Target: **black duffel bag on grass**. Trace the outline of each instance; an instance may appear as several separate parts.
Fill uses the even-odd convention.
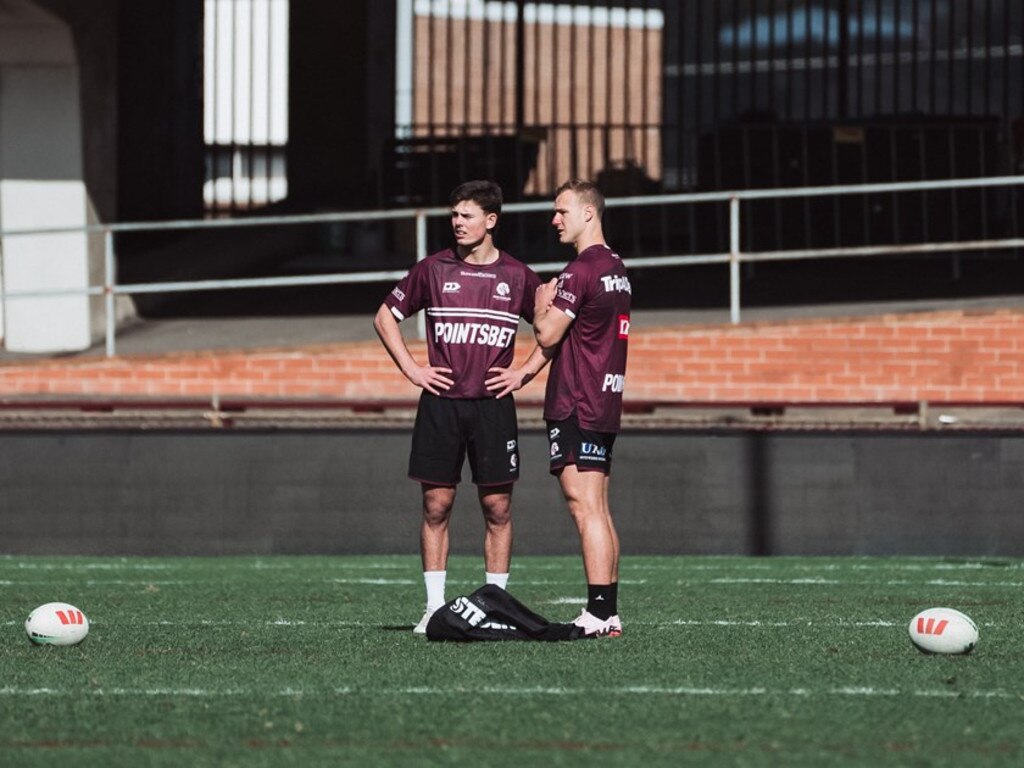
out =
[[[469,595],[458,596],[433,613],[425,630],[428,640],[439,641],[482,641],[515,640],[555,641],[583,639],[583,630],[574,624],[553,623],[534,612],[503,589],[495,585],[485,585]]]

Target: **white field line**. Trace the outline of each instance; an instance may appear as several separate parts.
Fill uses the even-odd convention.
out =
[[[669,571],[684,574],[695,571],[733,571],[737,572],[790,570],[807,572],[874,571],[976,571],[997,569],[1011,571],[1024,570],[1024,561],[1005,562],[911,563],[867,562],[853,559],[849,562],[767,562],[763,561],[716,563],[683,562],[653,563],[631,562],[627,559],[623,566],[630,571]],[[203,562],[200,566],[190,562],[174,563],[150,563],[127,560],[90,562],[44,563],[17,560],[17,556],[3,555],[0,559],[0,569],[59,571],[102,570],[191,570],[198,567],[204,570],[298,570],[299,566],[289,562],[257,561],[250,564]],[[410,565],[404,562],[386,563],[331,563],[323,568],[347,572],[374,571],[410,571]],[[513,573],[551,570],[564,570],[567,566],[561,563],[537,563],[513,564]],[[301,565],[303,571],[309,566]]]
[[[391,698],[399,696],[476,695],[499,696],[574,696],[583,697],[606,696],[646,696],[708,698],[787,697],[804,699],[815,698],[888,698],[899,697],[984,699],[993,700],[1024,700],[1024,691],[992,690],[909,689],[850,686],[822,689],[795,688],[785,689],[682,686],[626,686],[614,688],[510,687],[495,686],[478,688],[468,692],[464,688],[430,686],[382,689],[378,688],[342,686],[324,689],[287,688],[275,690],[265,690],[253,688],[99,688],[95,689],[33,688],[6,686],[0,688],[0,697],[140,697],[224,698],[229,697],[304,697],[347,696],[367,698]]]
[[[730,585],[752,585],[756,584],[785,585],[859,586],[877,585],[881,582],[869,580],[847,580],[816,578],[793,578],[789,579],[775,578],[716,578],[703,582],[692,580],[683,583],[689,585],[709,584]],[[922,581],[900,580],[888,580],[883,583],[888,586],[998,587],[1024,588],[1024,582],[1008,581],[972,581],[936,579]]]
[[[838,620],[809,620],[797,618],[786,620],[738,619],[680,619],[664,621],[629,621],[629,626],[667,628],[683,626],[692,627],[756,627],[777,628],[794,627],[798,628],[817,627],[856,628],[880,628],[909,627],[910,620],[894,620],[876,619],[860,621]],[[164,620],[119,622],[115,621],[89,620],[92,627],[108,626],[137,627],[156,626],[179,627],[212,626],[246,626],[293,627],[297,626],[370,628],[381,627],[381,622],[339,620],[335,621],[309,620],[280,617],[262,622],[231,620],[198,620],[178,621]],[[1003,626],[996,622],[979,622],[979,627],[994,628]],[[0,621],[0,626],[21,626],[23,621]],[[578,604],[586,601],[572,600]]]
[[[930,579],[922,582],[894,579],[883,582],[863,580],[810,578],[790,579],[762,579],[720,578],[706,580],[686,579],[675,582],[677,587],[695,587],[703,585],[737,586],[762,585],[804,587],[810,586],[825,587],[866,587],[883,585],[889,587],[955,587],[1024,589],[1024,582],[973,582],[949,579]],[[165,587],[204,584],[210,583],[207,579],[171,580],[86,579],[75,587]],[[323,584],[332,584],[371,587],[412,587],[423,583],[417,579],[338,578],[323,579]],[[509,583],[509,589],[513,590],[522,587],[554,587],[579,584],[580,579],[524,579],[513,574],[513,579]],[[60,586],[59,582],[36,579],[0,580],[0,587],[17,587]],[[450,579],[446,582],[451,586],[479,587],[483,584],[482,580],[464,579]],[[619,583],[630,588],[648,584],[647,579],[621,579]]]

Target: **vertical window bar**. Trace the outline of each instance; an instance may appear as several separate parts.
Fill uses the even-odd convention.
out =
[[[864,2],[867,0],[857,0],[858,28],[857,50],[856,54],[857,64],[856,116],[859,118],[863,117],[864,79],[863,63],[865,28],[864,27]]]
[[[444,136],[451,138],[453,132],[453,81],[454,77],[453,58],[453,45],[454,41],[453,26],[452,0],[446,0],[444,20],[445,26],[445,41],[444,62],[445,80],[442,94],[444,101]]]
[[[893,65],[893,116],[897,116],[901,113],[900,94],[900,83],[903,67],[900,55],[901,49],[901,2],[896,2],[894,8]],[[898,165],[897,136],[897,131],[909,136],[909,132],[899,126],[889,130],[890,154],[890,181],[897,181],[900,177]],[[900,235],[900,196],[894,192],[891,196],[893,232],[895,238],[894,242],[902,242]],[[881,60],[878,68],[881,73]]]
[[[831,0],[825,0],[823,11],[823,38],[821,48],[821,55],[823,63],[821,97],[822,95],[822,118],[827,121],[833,115],[829,98],[830,92],[832,91],[831,80],[831,36]],[[837,87],[837,98],[843,91],[842,87]],[[843,72],[841,65],[837,72]],[[810,49],[810,41],[808,41],[808,49]],[[808,50],[807,55],[812,51]]]
[[[949,7],[947,35],[949,52],[948,57],[947,109],[947,113],[952,114],[956,111],[955,96],[955,87],[956,73],[955,69],[956,29],[956,3],[951,3]]]
[[[596,133],[595,108],[595,90],[592,85],[586,89],[585,158],[585,166],[591,174],[596,165],[594,146]],[[588,30],[586,66],[589,73],[588,82],[592,84],[596,82],[596,45],[597,29],[592,17],[592,22]]]
[[[229,133],[230,137],[229,146],[231,198],[229,208],[230,212],[233,216],[237,211],[237,175],[236,161],[237,141],[236,105],[237,75],[237,18],[238,6],[237,2],[231,2],[230,9],[231,27],[230,70],[230,106]]]
[[[883,15],[882,0],[876,0],[875,57],[875,112],[876,116],[882,116],[883,72],[883,38],[882,34],[883,20]]]
[[[578,87],[577,74],[578,59],[577,54],[577,40],[578,30],[583,26],[577,24],[576,9],[573,5],[571,20],[569,27],[569,49],[570,53],[569,68],[569,119],[570,123],[569,134],[569,177],[574,178],[580,177],[578,160],[579,144],[578,140],[579,118],[577,107],[577,91]]]
[[[611,6],[612,0],[606,0],[607,16],[609,23],[606,29],[605,47],[606,47],[604,58],[605,64],[605,127],[603,135],[603,155],[602,165],[607,167],[611,154],[611,146],[612,104],[613,82],[611,61],[612,49]]]
[[[929,115],[935,115],[937,107],[937,49],[939,42],[937,0],[931,0],[930,11],[930,32],[929,75]]]
[[[560,114],[558,97],[560,84],[558,74],[558,6],[552,5],[552,16],[550,26],[550,60],[548,72],[552,73],[550,92],[550,118],[555,130],[555,135],[549,146],[549,188],[556,188],[558,184],[558,164],[560,140],[564,133],[563,124],[559,121]]]
[[[894,51],[893,55],[894,63],[893,92],[893,114],[897,115],[901,114],[902,110],[900,98],[901,94],[901,79],[903,75],[903,63],[901,59],[901,12],[902,2],[897,2],[894,6]]]
[[[806,122],[812,118],[813,105],[813,77],[812,46],[811,42],[813,34],[812,29],[811,8],[807,6],[805,16],[805,44],[804,48],[805,92],[804,119]]]
[[[787,0],[786,11],[786,34],[785,55],[786,65],[784,73],[784,113],[787,121],[791,121],[793,117],[793,74],[792,63],[794,59],[793,43],[794,27],[794,0]]]
[[[718,31],[721,27],[721,0],[711,0],[713,9],[713,78],[711,86],[712,106],[712,126],[717,129],[720,122],[721,104],[721,61],[722,57],[721,40]],[[721,145],[721,139],[718,130],[712,130],[713,144],[714,189],[722,190]],[[716,217],[716,250],[721,248],[723,229],[722,224],[723,216],[722,205],[714,206]]]
[[[732,22],[733,28],[737,33],[733,35],[732,44],[732,75],[733,119],[741,112],[740,93],[740,76],[739,72],[740,54],[739,40],[740,18],[740,11],[739,0],[733,0],[732,7]],[[752,47],[753,45],[754,37],[752,33]]]
[[[968,115],[974,115],[974,84],[973,80],[974,74],[974,12],[973,3],[969,3],[965,8],[966,22],[966,89],[967,107],[966,111]]]
[[[246,158],[248,190],[248,209],[252,211],[254,207],[255,165],[254,167],[255,134],[255,7],[254,2],[250,0],[249,7],[249,53],[248,57],[249,73],[249,87],[248,102],[249,106],[248,127],[248,145],[246,149]]]
[[[650,166],[648,128],[654,122],[649,112],[650,97],[649,90],[649,56],[647,20],[649,13],[649,0],[644,0],[641,9],[640,39],[641,53],[640,90],[641,106],[640,104],[641,120],[640,138],[641,142],[640,152],[644,167],[648,169],[648,175],[653,176],[652,170]]]
[[[776,30],[776,0],[767,0],[768,5],[767,10],[769,21],[769,38],[767,82],[767,100],[766,109],[774,110],[776,106],[775,99],[776,74],[775,63],[777,49]],[[779,129],[776,123],[769,127],[772,139],[772,160],[773,186],[782,186],[780,158]],[[774,211],[775,247],[779,248],[784,247],[782,241],[782,205],[780,200],[776,198],[773,207]]]
[[[687,137],[695,148],[699,140],[703,119],[703,64],[704,60],[703,53],[705,36],[703,32],[703,0],[687,0],[692,2],[694,19],[693,30],[694,71],[693,96],[694,109],[691,121],[693,134],[691,138]],[[699,152],[693,150],[692,154],[687,152],[684,167],[689,166],[689,186],[694,186],[693,181],[698,178],[699,168]],[[688,205],[691,252],[698,252],[695,205]],[[690,40],[689,34],[684,34],[684,40]],[[685,123],[685,116],[681,114],[681,122]],[[685,64],[686,56],[680,56]]]
[[[757,90],[758,80],[758,49],[760,42],[755,30],[749,54],[750,75],[749,86],[749,110],[754,111],[758,108]],[[752,29],[756,30],[758,14],[758,0],[750,0],[750,22]],[[771,54],[771,40],[773,36],[769,32],[769,61]],[[769,12],[769,29],[773,28],[771,21],[771,15]]]
[[[918,34],[920,18],[920,8],[921,0],[914,0],[912,7],[912,23],[913,34],[911,43],[910,90],[910,96],[909,100],[911,112],[917,112],[918,108],[918,85],[919,63],[919,49]]]
[[[217,0],[206,0],[214,11],[206,15],[206,19],[212,24],[212,90],[213,96],[211,109],[212,113],[210,144],[209,150],[211,157],[211,195],[210,208],[216,215],[219,204],[220,173],[219,168],[220,155],[219,142],[219,99],[220,95],[218,58],[219,18]]]
[[[991,59],[992,55],[992,0],[985,0],[984,11],[984,43],[985,50],[983,72],[983,80],[984,84],[982,113],[989,114],[992,107],[991,99],[992,95],[991,81],[992,63]]]
[[[809,186],[811,182],[810,136],[811,104],[812,93],[811,72],[813,68],[813,47],[811,43],[814,33],[811,23],[811,2],[805,2],[804,19],[804,124],[803,128],[804,140],[800,143],[804,161],[804,185]],[[813,235],[811,224],[811,199],[804,197],[804,224],[807,242],[811,242]]]
[[[1003,113],[1004,123],[1009,123],[1011,115],[1010,84],[1012,75],[1010,50],[1011,38],[1010,30],[1012,25],[1010,2],[1004,0],[1003,29]],[[1019,186],[1010,186],[1008,203],[1010,212],[1010,235],[1019,237],[1018,220]],[[1021,58],[1022,82],[1024,82],[1024,53]],[[1024,152],[1024,146],[1017,146],[1016,152]],[[1024,31],[1021,35],[1021,42],[1024,46]],[[1019,166],[1013,169],[1014,174],[1019,172]],[[1012,154],[1011,161],[1018,160]],[[1011,154],[1015,150],[1011,148]]]
[[[265,170],[265,204],[270,204],[273,200],[272,186],[274,163],[273,126],[272,119],[274,103],[273,98],[273,69],[272,65],[274,52],[273,45],[273,0],[266,1],[267,49],[266,80],[266,129]]]

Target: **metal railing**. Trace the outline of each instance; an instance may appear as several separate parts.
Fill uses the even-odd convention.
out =
[[[98,224],[81,227],[0,231],[0,246],[9,237],[79,233],[104,235],[104,284],[53,290],[8,291],[0,281],[0,306],[9,299],[37,298],[74,295],[103,296],[105,300],[105,350],[108,357],[115,356],[116,315],[115,298],[119,295],[375,282],[399,280],[408,270],[367,271],[295,276],[118,284],[113,234],[122,233],[292,225],[354,221],[358,222],[414,219],[416,231],[416,259],[421,260],[428,256],[427,218],[449,216],[449,207],[437,207],[219,220],[186,220],[146,223]],[[607,208],[725,202],[729,207],[729,251],[717,253],[666,255],[623,259],[628,269],[727,263],[729,270],[731,323],[741,322],[740,267],[741,263],[886,255],[935,253],[1024,248],[1024,237],[961,241],[744,252],[741,248],[741,202],[752,200],[993,187],[1024,185],[1024,175],[952,180],[729,191],[612,198],[607,200]],[[550,201],[506,204],[502,213],[551,212]],[[566,262],[562,261],[529,264],[536,272],[559,272]]]

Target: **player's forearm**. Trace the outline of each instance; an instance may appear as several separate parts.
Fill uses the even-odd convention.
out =
[[[383,345],[396,366],[405,376],[409,377],[411,371],[418,365],[406,346],[397,322],[386,305],[382,305],[374,320],[374,327]]]
[[[556,317],[549,307],[548,308],[538,312],[535,316],[533,325],[535,338],[539,347],[548,350],[553,349],[561,340],[561,333],[556,321]]]
[[[531,378],[537,375],[550,361],[553,356],[552,350],[547,350],[538,344],[533,350],[521,367],[522,371]]]

